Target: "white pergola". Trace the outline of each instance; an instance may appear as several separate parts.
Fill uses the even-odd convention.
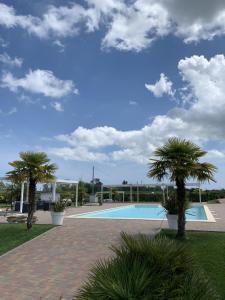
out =
[[[98,192],[95,194],[100,194],[101,196],[101,200],[103,200],[103,196],[104,194],[108,194],[111,200],[112,198],[112,189],[109,191],[107,191],[103,192],[105,191]],[[118,194],[122,194],[122,197],[123,201],[122,199],[123,203],[125,199],[125,192],[123,191],[117,191]]]
[[[136,189],[137,195],[137,202],[139,202],[139,188],[142,187],[160,187],[162,190],[163,196],[163,200],[165,203],[166,196],[168,200],[168,187],[171,186],[176,188],[175,183],[169,183],[149,184],[141,184],[135,183],[137,184],[123,184],[103,185],[102,183],[101,190],[101,200],[103,201],[104,188],[106,188],[110,189],[110,192],[109,192],[112,196],[112,189],[115,188],[126,188],[126,187],[130,189],[130,202],[133,202],[133,189]],[[185,183],[186,187],[194,187],[198,188],[199,192],[199,200],[200,204],[202,202],[201,197],[201,187],[199,182],[195,182],[197,183]],[[166,190],[166,195],[165,193]]]
[[[57,185],[62,184],[72,184],[76,186],[75,199],[75,205],[77,208],[78,204],[78,191],[79,183],[78,181],[61,179],[56,179],[55,181],[51,182],[52,190],[52,202],[55,203],[56,201],[56,191]],[[28,182],[25,181],[21,183],[21,188],[20,205],[20,212],[21,214],[23,209],[24,195],[24,187],[26,183],[26,201],[28,201],[29,193],[29,186]]]

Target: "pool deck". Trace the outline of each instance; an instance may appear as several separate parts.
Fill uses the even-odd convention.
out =
[[[105,219],[93,219],[65,218],[64,225],[53,229],[33,240],[28,242],[0,257],[1,270],[0,273],[0,300],[12,300],[16,299],[21,300],[58,300],[62,294],[64,300],[72,300],[75,291],[80,287],[82,283],[87,277],[88,271],[97,259],[109,257],[112,254],[108,247],[113,243],[118,243],[120,239],[120,232],[124,231],[135,234],[140,232],[154,236],[160,229],[168,227],[166,221],[121,220]],[[196,222],[187,222],[187,229],[192,230],[217,231],[225,231],[225,204],[210,204],[208,206],[216,219],[216,223]],[[105,204],[100,207],[89,207],[71,208],[67,210],[66,214],[71,215],[122,206],[125,204]],[[51,223],[50,213],[38,211],[37,215],[40,223]]]

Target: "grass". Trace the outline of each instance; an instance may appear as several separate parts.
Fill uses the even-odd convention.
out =
[[[0,203],[0,208],[11,208],[11,204],[7,203]]]
[[[184,241],[178,241],[186,244],[191,253],[195,256],[197,261],[202,268],[211,280],[218,293],[221,297],[221,299],[225,299],[225,282],[224,278],[225,266],[225,233],[213,232],[195,232],[189,231],[187,234],[188,239]],[[162,230],[161,234],[173,239],[175,238],[175,232],[168,230]]]
[[[18,246],[26,242],[54,227],[53,225],[33,225],[32,229],[28,232],[25,224],[0,224],[0,255],[1,255]]]

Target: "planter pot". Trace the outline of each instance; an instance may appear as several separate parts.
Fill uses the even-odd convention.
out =
[[[167,218],[169,229],[172,229],[177,230],[178,226],[177,221],[178,223],[178,215],[175,215],[167,214]]]
[[[63,225],[63,223],[65,212],[56,212],[52,211],[51,214],[52,220],[52,224],[55,225]]]

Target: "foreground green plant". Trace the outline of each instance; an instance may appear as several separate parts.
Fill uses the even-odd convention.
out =
[[[197,268],[192,257],[189,254],[187,250],[183,245],[179,245],[175,242],[162,237],[158,237],[151,239],[144,235],[132,236],[122,233],[122,245],[118,247],[112,247],[115,256],[110,259],[98,262],[92,269],[87,282],[83,286],[74,298],[78,300],[160,300],[166,300],[170,299],[177,300],[212,300],[219,299],[211,287],[208,280]]]

